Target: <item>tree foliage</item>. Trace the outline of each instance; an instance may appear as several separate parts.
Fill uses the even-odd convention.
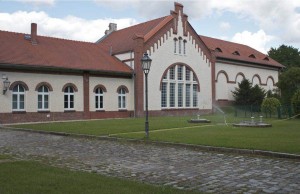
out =
[[[275,112],[280,105],[281,105],[279,100],[276,98],[272,97],[270,98],[265,98],[262,103],[261,106],[261,110],[264,112],[270,113],[270,114]]]
[[[266,94],[266,93],[262,88],[257,85],[256,84],[253,88],[252,85],[248,79],[243,79],[238,85],[238,87],[232,92],[235,100],[235,104],[238,105],[253,105],[260,106]]]
[[[287,70],[288,69],[292,67],[300,67],[300,53],[299,49],[295,48],[291,46],[286,46],[284,44],[277,48],[271,48],[268,52],[268,56],[280,63],[286,66]]]
[[[296,114],[300,114],[300,89],[296,91],[292,97],[292,98],[291,100],[294,111]]]
[[[277,86],[281,91],[282,102],[286,104],[290,104],[292,96],[297,91],[295,90],[300,89],[300,67],[293,67],[282,73],[279,76],[279,80],[277,84],[276,84]]]

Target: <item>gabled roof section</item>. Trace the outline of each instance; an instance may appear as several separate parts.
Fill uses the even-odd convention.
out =
[[[105,44],[111,46],[113,55],[114,54],[123,53],[125,52],[132,51],[134,48],[135,41],[133,39],[134,35],[138,35],[144,37],[145,41],[145,42],[150,38],[160,29],[167,23],[172,19],[172,16],[166,16],[164,17],[163,17],[146,22],[135,25],[130,27],[115,31],[110,34],[106,37],[101,40],[98,44]]]
[[[248,46],[241,44],[231,42],[213,38],[200,35],[200,37],[211,51],[212,52],[213,52],[217,59],[226,59],[236,61],[248,62],[268,66],[279,68],[283,68],[284,66],[266,55]],[[216,48],[218,48],[222,50],[222,52],[214,52]],[[232,54],[235,53],[237,52],[240,54]]]
[[[116,74],[126,74],[130,75],[131,70],[128,66],[109,54],[109,48],[104,45],[100,45],[93,43],[68,40],[48,37],[40,36],[36,36],[37,44],[32,44],[30,35],[26,34],[3,31],[0,31],[0,64],[3,66],[17,66],[25,68],[30,68],[70,70],[91,71]]]

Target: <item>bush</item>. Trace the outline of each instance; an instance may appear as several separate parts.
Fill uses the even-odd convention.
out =
[[[300,114],[300,90],[297,90],[292,97],[291,101],[292,103],[292,104],[295,114]]]
[[[265,98],[262,103],[261,107],[262,111],[267,113],[271,114],[276,112],[277,108],[281,106],[280,101],[276,98],[273,97],[269,98]]]

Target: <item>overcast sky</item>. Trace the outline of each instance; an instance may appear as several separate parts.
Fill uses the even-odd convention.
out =
[[[135,24],[143,22],[170,14],[170,10],[174,10],[174,1],[160,0],[96,0],[0,0],[0,30],[26,33],[30,33],[30,23],[34,22],[38,24],[38,34],[48,36],[60,37],[61,38],[94,42],[103,36],[110,22],[117,23],[119,29]],[[240,43],[248,45],[264,53],[265,53],[272,47],[277,47],[283,44],[290,45],[300,49],[300,0],[194,0],[177,0],[184,5],[184,11],[189,17],[189,21],[198,34]]]

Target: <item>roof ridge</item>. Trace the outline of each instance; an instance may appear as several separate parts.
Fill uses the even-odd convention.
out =
[[[201,35],[197,35],[200,36],[201,39],[201,37],[213,39],[221,41],[230,43],[235,44],[246,46],[252,49],[253,49],[253,48],[245,44],[235,42],[221,39],[207,36]],[[254,50],[256,50],[255,48]]]
[[[50,36],[41,35],[37,35],[37,38],[41,37],[43,38],[54,39],[58,40],[69,41],[81,43],[94,44],[96,45],[96,43],[92,42],[84,41],[69,39],[56,37]],[[32,35],[29,33],[13,32],[12,31],[0,30],[0,34],[2,32],[6,33],[10,33],[18,35]]]
[[[152,22],[156,20],[157,20],[168,17],[170,15],[166,15],[168,16],[165,16],[154,19],[144,22],[140,23],[130,26],[129,26],[125,28],[119,29],[121,30],[117,30],[111,33],[118,32],[132,28],[137,26],[140,25]]]

